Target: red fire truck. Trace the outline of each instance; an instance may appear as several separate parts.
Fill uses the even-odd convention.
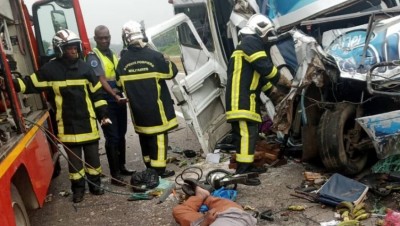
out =
[[[0,92],[0,226],[30,225],[27,210],[38,208],[43,206],[52,177],[59,172],[58,162],[59,154],[56,143],[51,135],[52,128],[51,111],[48,106],[45,94],[36,94],[24,95],[16,93],[11,79],[31,74],[54,56],[52,45],[52,38],[58,30],[66,28],[75,31],[81,38],[85,55],[90,50],[90,46],[78,0],[42,0],[34,3],[30,14],[23,0],[0,0],[0,77],[4,81],[6,89]]]

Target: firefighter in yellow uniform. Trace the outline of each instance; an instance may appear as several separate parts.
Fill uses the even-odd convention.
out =
[[[98,150],[100,136],[97,124],[96,116],[101,119],[103,125],[111,123],[106,114],[107,102],[103,99],[103,90],[101,84],[90,66],[89,66],[79,57],[82,49],[81,45],[81,41],[77,35],[69,30],[65,29],[57,32],[53,39],[53,46],[56,55],[56,59],[52,60],[44,65],[35,73],[22,79],[15,79],[14,82],[16,90],[23,93],[37,93],[43,91],[47,91],[51,105],[55,107],[58,132],[57,136],[68,148],[67,152],[69,163],[69,177],[73,194],[73,202],[82,202],[85,191],[85,175],[87,179],[90,193],[97,195],[103,195],[104,191],[101,186],[101,182],[100,178],[101,168]],[[84,165],[82,161],[82,150],[86,164]]]
[[[166,79],[171,79],[175,77],[178,71],[176,65],[172,62],[166,60],[162,54],[147,47],[143,39],[142,26],[137,21],[129,21],[123,27],[123,40],[127,47],[127,50],[120,60],[117,69],[117,84],[123,87],[124,92],[127,96],[131,112],[132,119],[135,131],[138,133],[144,162],[147,166],[155,169],[162,178],[175,175],[174,171],[166,170],[166,162],[168,143],[168,132],[178,126],[178,122],[175,113],[172,100],[166,83]]]
[[[280,83],[290,86],[290,82],[281,75],[270,59],[266,44],[266,39],[274,33],[274,27],[272,22],[266,17],[260,14],[255,14],[250,18],[245,27],[239,31],[242,37],[241,41],[231,56],[228,66],[228,79],[226,91],[226,113],[227,121],[231,123],[232,127],[233,142],[237,148],[236,160],[238,164],[236,171],[237,175],[250,172],[265,172],[265,169],[261,168],[253,167],[255,145],[258,137],[258,128],[259,124],[262,120],[260,114],[260,95],[262,91],[268,95],[274,85]],[[256,185],[260,181],[255,181]]]

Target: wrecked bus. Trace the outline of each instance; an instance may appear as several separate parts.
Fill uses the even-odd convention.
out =
[[[227,63],[239,39],[237,33],[253,13],[262,13],[270,17],[275,23],[279,34],[276,38],[275,50],[271,54],[275,64],[281,68],[286,69],[285,76],[291,76],[294,85],[282,102],[274,107],[265,95],[262,99],[269,116],[274,122],[274,128],[281,142],[290,148],[302,150],[303,161],[319,156],[327,169],[348,174],[355,174],[363,169],[374,146],[372,141],[360,124],[356,123],[356,118],[392,111],[399,108],[398,97],[375,95],[368,92],[366,77],[368,69],[375,63],[392,60],[398,56],[398,46],[396,22],[399,10],[397,1],[363,1],[347,0],[333,1],[313,0],[291,1],[261,0],[226,0],[222,1],[204,0],[170,0],[174,7],[175,17],[147,31],[151,45],[161,51],[166,51],[171,46],[178,46],[177,54],[181,59],[185,73],[174,80],[172,91],[178,102],[185,120],[198,138],[204,153],[213,151],[217,142],[229,132],[230,126],[226,123],[224,101]],[[378,70],[386,70],[389,76],[376,75],[373,79],[375,89],[387,89],[397,85],[387,86],[381,85],[389,80],[394,85],[397,77],[398,67],[394,65]],[[376,46],[382,50],[378,51],[372,46]],[[388,29],[392,35],[388,38]],[[353,58],[348,55],[354,54]]]

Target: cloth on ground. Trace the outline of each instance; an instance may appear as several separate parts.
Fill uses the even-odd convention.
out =
[[[237,190],[227,189],[225,187],[221,187],[221,188],[216,190],[211,193],[211,195],[215,197],[224,198],[232,201],[236,201],[237,194]],[[210,209],[205,205],[204,204],[200,207],[199,212],[204,213],[208,211]]]
[[[225,225],[234,226],[252,226],[256,225],[257,221],[250,213],[244,211],[237,208],[232,207],[218,214],[218,216],[216,219],[210,226],[227,226]],[[191,226],[200,226],[202,221],[204,220],[204,217],[202,217],[192,223],[191,222]]]

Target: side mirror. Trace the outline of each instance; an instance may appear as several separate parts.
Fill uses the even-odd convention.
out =
[[[55,0],[55,3],[59,6],[65,9],[69,9],[73,7],[73,1],[69,0]]]
[[[59,10],[54,10],[52,11],[51,12],[51,16],[52,22],[54,29],[55,33],[56,32],[63,29],[68,29],[66,18],[64,12],[65,11]]]

